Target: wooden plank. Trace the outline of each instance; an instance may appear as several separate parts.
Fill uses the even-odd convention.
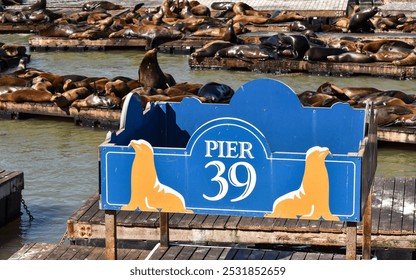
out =
[[[382,199],[382,204],[380,214],[380,219],[379,230],[380,234],[381,232],[388,233],[390,229],[392,212],[393,197],[394,191],[394,185],[395,181],[394,178],[387,178],[385,182]]]
[[[106,258],[109,260],[117,260],[117,237],[116,216],[116,211],[112,210],[105,210],[105,244]]]
[[[305,260],[318,260],[320,256],[320,253],[314,252],[308,252],[306,255]]]
[[[196,215],[196,216],[190,223],[190,227],[193,228],[200,228],[203,226],[201,226],[203,222],[207,217],[209,215],[203,214],[201,215]]]
[[[117,248],[117,258],[118,260],[122,260],[125,259],[125,258],[131,249],[123,248]]]
[[[159,213],[153,212],[151,212],[151,213],[146,221],[144,221],[143,226],[150,227],[159,227]]]
[[[180,213],[174,213],[170,216],[169,221],[169,226],[172,227],[178,227],[179,224],[181,220],[184,216],[186,214]]]
[[[104,248],[100,247],[94,247],[93,250],[91,250],[89,255],[84,259],[89,260],[97,260],[101,257],[99,256],[105,256],[104,252],[105,252]]]
[[[333,254],[329,253],[320,253],[318,259],[319,260],[332,260],[333,258]]]
[[[170,240],[169,229],[169,213],[166,213],[160,212],[160,246],[163,247],[169,247]]]
[[[99,200],[99,196],[98,192],[96,192],[79,208],[78,209],[78,210],[72,214],[68,220],[71,221],[76,222],[80,220],[85,213],[86,212]]]
[[[89,255],[94,248],[95,247],[89,246],[79,246],[78,248],[78,252],[74,255],[73,259],[78,260],[85,260]]]
[[[372,233],[377,234],[379,231],[379,227],[381,216],[380,216],[382,205],[382,200],[384,187],[387,179],[383,177],[376,177],[373,189],[372,198]]]
[[[208,215],[204,221],[203,222],[201,226],[201,228],[210,229],[212,229],[215,222],[218,217],[218,215]]]
[[[231,216],[219,215],[216,220],[212,227],[214,229],[225,229],[225,226],[228,221],[230,217]]]
[[[150,257],[150,260],[158,260],[162,259],[164,255],[168,250],[170,248],[162,248],[160,247],[156,249]]]
[[[147,221],[152,214],[152,212],[137,212],[137,216],[135,216],[135,218],[131,223],[132,226],[142,226],[145,221]],[[132,217],[133,219],[133,216]]]
[[[190,228],[191,221],[197,216],[194,214],[185,214],[181,220],[178,225],[178,228]]]
[[[240,248],[236,253],[233,259],[236,260],[247,260],[248,258],[251,254],[252,250],[248,249],[246,249]]]
[[[194,252],[190,259],[191,260],[203,260],[207,254],[209,250],[209,247],[198,247]]]
[[[196,247],[192,246],[183,246],[183,248],[178,255],[177,254],[176,260],[189,260],[192,255],[196,249]]]
[[[231,216],[226,223],[225,226],[226,229],[237,229],[237,225],[239,224],[241,217],[237,216]]]
[[[353,222],[347,222],[347,230],[346,235],[347,233],[346,242],[346,257],[348,260],[352,260],[356,259],[357,251],[357,223]]]
[[[95,201],[93,205],[82,215],[78,221],[88,223],[90,220],[92,218],[100,211],[99,206],[99,200]]]
[[[223,252],[220,257],[221,260],[230,260],[234,259],[235,254],[237,253],[238,249],[234,248],[226,248]]]
[[[291,255],[291,260],[305,260],[307,253],[305,252],[293,252],[292,257]]]
[[[402,231],[403,216],[404,208],[404,197],[405,179],[403,178],[396,178],[395,181],[392,208],[391,222],[389,231],[394,234],[403,232]]]
[[[263,260],[274,260],[278,259],[279,255],[280,255],[280,251],[274,250],[266,250],[263,256]]]
[[[48,256],[47,255],[46,260],[60,260],[62,255],[67,251],[68,247],[69,246],[64,246],[60,245],[62,246],[56,246],[54,250],[52,250]]]
[[[415,222],[416,216],[415,217],[416,206],[416,193],[415,178],[406,178],[404,190],[404,198],[403,217],[402,232],[405,233],[415,233],[416,231],[416,226]]]
[[[372,188],[371,186],[369,192],[367,196],[367,200],[365,205],[364,210],[362,221],[363,228],[362,235],[362,254],[364,259],[371,259],[371,233],[372,227],[371,223],[372,197]]]
[[[265,254],[265,251],[263,250],[259,250],[254,249],[251,253],[247,259],[250,260],[262,260]]]
[[[205,257],[204,260],[218,260],[223,252],[224,250],[224,248],[220,247],[211,247]]]
[[[162,260],[175,260],[177,256],[178,256],[181,251],[183,247],[181,246],[170,246],[161,259]]]
[[[104,210],[100,210],[90,219],[90,223],[93,224],[104,224],[105,211]]]
[[[60,260],[72,260],[76,254],[78,250],[77,249],[75,246],[69,246],[65,252],[61,255]]]

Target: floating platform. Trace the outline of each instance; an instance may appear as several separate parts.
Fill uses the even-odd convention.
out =
[[[347,222],[332,221],[284,219],[215,215],[182,214],[176,213],[169,216],[170,239],[174,242],[197,242],[240,244],[269,244],[292,245],[338,246],[345,246]],[[373,187],[372,200],[372,217],[371,248],[393,248],[416,249],[416,210],[415,206],[416,198],[416,178],[392,178],[376,177]],[[95,193],[67,221],[68,238],[73,245],[96,246],[104,246],[105,238],[105,211],[99,209],[99,194]],[[118,248],[123,248],[135,243],[139,240],[157,240],[159,236],[159,213],[118,211],[116,217]],[[357,239],[358,247],[362,242],[362,225],[359,221],[357,229],[358,234]]]
[[[110,109],[88,108],[84,108],[79,111],[76,109],[71,107],[64,109],[61,108],[52,103],[38,103],[32,102],[22,103],[8,102],[0,101],[0,118],[9,119],[22,119],[32,117],[50,117],[58,119],[63,119],[73,120],[74,124],[81,126],[99,128],[111,130],[118,129],[121,111],[121,109]],[[416,144],[416,127],[408,127],[402,126],[398,127],[390,126],[388,127],[378,127],[377,132],[378,140],[388,142],[412,144]]]
[[[189,244],[173,244],[168,248],[162,248],[153,243],[153,248],[148,247],[151,243],[143,241],[138,243],[139,248],[130,249],[128,248],[118,248],[117,251],[118,260],[345,260],[345,255],[338,253],[290,251],[266,249],[260,249],[237,246],[201,246]],[[105,248],[101,247],[74,245],[62,245],[43,243],[31,243],[25,245],[18,251],[9,258],[9,260],[106,260]]]
[[[245,71],[252,71],[266,73],[284,74],[295,73],[303,73],[319,75],[342,76],[367,75],[381,77],[388,77],[398,79],[416,79],[416,66],[397,66],[391,63],[378,62],[368,63],[359,63],[316,61],[294,60],[253,60],[249,62],[234,58],[226,58],[216,59],[212,57],[204,57],[203,59],[191,58],[189,60],[189,66],[193,69],[234,70]]]
[[[76,125],[105,129],[118,128],[119,121],[121,110],[119,109],[82,108],[79,112],[76,108],[71,107],[65,108],[61,108],[52,103],[39,103],[31,102],[21,103],[0,101],[0,117],[8,119],[21,119],[36,116],[34,117],[44,116],[60,118],[72,119]]]
[[[23,172],[17,171],[10,171],[0,170],[0,227],[20,217],[21,213],[22,190],[24,189],[24,177]]]

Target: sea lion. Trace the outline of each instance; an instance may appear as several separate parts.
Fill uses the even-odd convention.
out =
[[[375,59],[371,54],[369,55],[363,53],[359,53],[354,51],[350,51],[336,55],[331,55],[327,56],[327,60],[333,62],[345,62],[364,63],[370,63],[375,61]]]
[[[22,89],[14,91],[10,93],[0,94],[0,101],[9,101],[21,103],[26,102],[49,102],[52,96],[51,92],[47,92],[42,90],[37,90],[30,88],[28,89]]]
[[[266,23],[269,19],[268,17],[257,16],[243,15],[237,15],[232,18],[235,24],[236,23],[240,23],[244,25],[253,24],[262,24]]]
[[[368,55],[374,59],[374,61],[381,62],[392,62],[396,60],[400,60],[403,59],[409,55],[409,53],[395,51],[379,50],[379,51],[375,53],[371,53]]]
[[[209,82],[204,85],[198,90],[197,95],[204,98],[206,101],[204,102],[211,103],[228,103],[233,95],[234,95],[234,90],[229,86],[225,84],[221,84],[216,82]]]
[[[32,11],[45,10],[47,5],[47,1],[45,0],[38,0],[37,2],[32,5],[31,5],[27,7],[23,7],[22,10],[23,11]]]
[[[22,86],[26,87],[31,85],[30,81],[26,79],[20,78],[10,75],[1,75],[0,78],[0,86]]]
[[[325,47],[317,46],[313,46],[307,50],[304,55],[303,59],[309,61],[322,61],[327,60],[327,57],[331,55],[338,55],[346,52],[347,51],[340,48]]]
[[[164,26],[157,26],[151,25],[153,26],[144,25],[146,26],[130,26],[126,27],[121,30],[113,32],[107,37],[112,38],[142,38],[146,39],[147,43],[145,47],[146,51],[152,49],[163,43],[170,41],[178,40],[183,38],[184,34],[180,31],[172,30]]]
[[[349,25],[347,30],[353,33],[370,33],[374,32],[375,28],[375,27],[370,20],[373,16],[377,14],[380,10],[378,7],[375,6],[361,11],[356,12],[350,19]]]
[[[40,36],[49,37],[67,37],[72,34],[78,32],[83,32],[91,28],[90,26],[80,26],[76,24],[60,24],[52,23],[51,25],[44,29],[39,30],[39,34]]]
[[[275,23],[273,24],[279,23],[293,21],[300,20],[304,20],[305,18],[305,17],[295,12],[291,12],[283,11],[283,12],[274,17],[272,17],[268,18],[267,23]]]
[[[400,60],[396,60],[392,61],[393,64],[397,66],[415,66],[416,64],[416,54],[413,52],[404,58]]]
[[[222,2],[212,2],[210,7],[215,10],[228,10],[232,9],[235,3],[233,2],[224,2],[220,1]]]
[[[309,41],[306,37],[306,36],[299,34],[287,35],[283,34],[280,38],[279,48],[288,49],[290,52],[293,59],[303,58],[306,52],[310,47]]]
[[[215,40],[206,44],[202,47],[198,49],[197,49],[192,53],[191,54],[191,58],[193,58],[214,57],[215,53],[221,49],[233,46],[234,44],[228,41],[220,40]]]
[[[92,11],[97,9],[112,10],[118,10],[123,9],[123,6],[107,1],[91,1],[84,3],[82,7],[82,10],[87,11]]]
[[[82,108],[109,108],[107,109],[115,108],[116,106],[112,99],[106,97],[101,95],[95,94],[91,94],[86,97],[86,98],[74,100],[70,106],[75,108],[79,111]]]
[[[145,53],[139,68],[138,75],[138,81],[144,86],[151,87],[159,89],[165,89],[176,84],[176,82],[172,76],[172,75],[163,72],[159,65],[157,58],[157,49],[153,48]]]
[[[177,83],[174,85],[168,88],[163,91],[164,94],[171,97],[175,96],[186,95],[197,95],[197,94],[201,87],[203,87],[203,84],[198,83],[186,82],[180,82],[182,83]]]
[[[221,49],[214,54],[214,58],[218,59],[225,58],[236,58],[244,61],[249,62],[253,59],[265,60],[267,59],[274,58],[272,54],[266,50],[261,48],[259,45],[251,44],[247,44],[243,45],[236,45],[229,47]]]
[[[77,88],[66,91],[62,93],[57,93],[50,98],[50,101],[55,103],[57,106],[62,108],[71,105],[75,100],[80,99],[86,98],[91,92],[85,87],[79,87],[81,88]]]

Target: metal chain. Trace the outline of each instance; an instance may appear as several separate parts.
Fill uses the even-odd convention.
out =
[[[29,221],[31,221],[35,218],[33,216],[28,209],[27,205],[26,204],[24,199],[22,198],[21,197],[21,201],[24,208],[26,212],[26,213],[29,217]]]
[[[68,234],[67,230],[66,230],[59,243],[58,244],[58,245],[62,245],[64,242],[67,236],[67,232]]]

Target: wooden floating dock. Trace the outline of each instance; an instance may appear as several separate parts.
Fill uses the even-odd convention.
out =
[[[121,111],[121,109],[111,109],[89,108],[83,108],[79,111],[75,108],[71,107],[65,108],[61,108],[52,103],[41,103],[29,102],[25,103],[5,102],[0,101],[0,117],[8,119],[21,119],[33,116],[47,116],[51,117],[72,119],[76,125],[107,129],[118,129]]]
[[[345,260],[345,255],[338,253],[314,252],[290,251],[266,249],[260,249],[235,246],[201,246],[189,244],[173,244],[168,248],[162,248],[155,244],[153,249],[148,247],[131,249],[129,248],[121,248],[117,249],[118,260]],[[105,248],[101,247],[74,245],[64,245],[41,243],[31,243],[25,245],[18,251],[9,258],[9,260],[106,260]],[[149,242],[142,242],[147,245]],[[142,247],[140,242],[138,247]]]
[[[174,242],[198,242],[240,244],[266,244],[297,245],[332,246],[344,247],[346,240],[346,222],[326,221],[316,221],[289,219],[275,219],[267,218],[212,215],[180,214],[176,213],[169,216],[170,239]],[[416,206],[416,178],[392,178],[376,177],[372,197],[372,230],[371,234],[372,248],[395,248],[416,249]],[[104,246],[105,238],[105,211],[99,209],[99,194],[96,193],[68,219],[67,226],[68,238],[73,245],[96,246]],[[127,244],[133,244],[140,240],[157,240],[159,236],[159,213],[120,211],[116,215],[118,248],[123,248]],[[357,228],[358,235],[356,240],[359,248],[362,243],[362,225],[360,221]]]
[[[34,102],[20,103],[0,101],[0,118],[9,119],[22,119],[30,117],[42,116],[46,116],[54,118],[59,118],[72,119],[76,125],[113,130],[118,129],[121,111],[120,109],[110,109],[88,108],[84,108],[79,111],[77,109],[70,107],[63,109],[57,106],[53,103],[36,103]],[[407,127],[403,126],[397,127],[391,126],[389,127],[379,127],[377,132],[378,140],[388,142],[412,144],[416,144],[416,127]]]
[[[189,64],[192,69],[204,69],[227,70],[252,71],[266,73],[284,74],[295,73],[304,73],[321,75],[340,76],[344,76],[365,75],[381,77],[388,77],[398,79],[412,79],[416,78],[416,66],[397,66],[391,63],[378,62],[366,63],[332,62],[296,60],[253,60],[249,62],[234,58],[226,58],[216,59],[212,57],[205,57],[201,59],[189,57]]]
[[[24,188],[24,177],[23,172],[17,171],[10,171],[0,170],[0,227],[14,220],[20,216],[21,212],[21,207],[22,195],[21,193]]]

